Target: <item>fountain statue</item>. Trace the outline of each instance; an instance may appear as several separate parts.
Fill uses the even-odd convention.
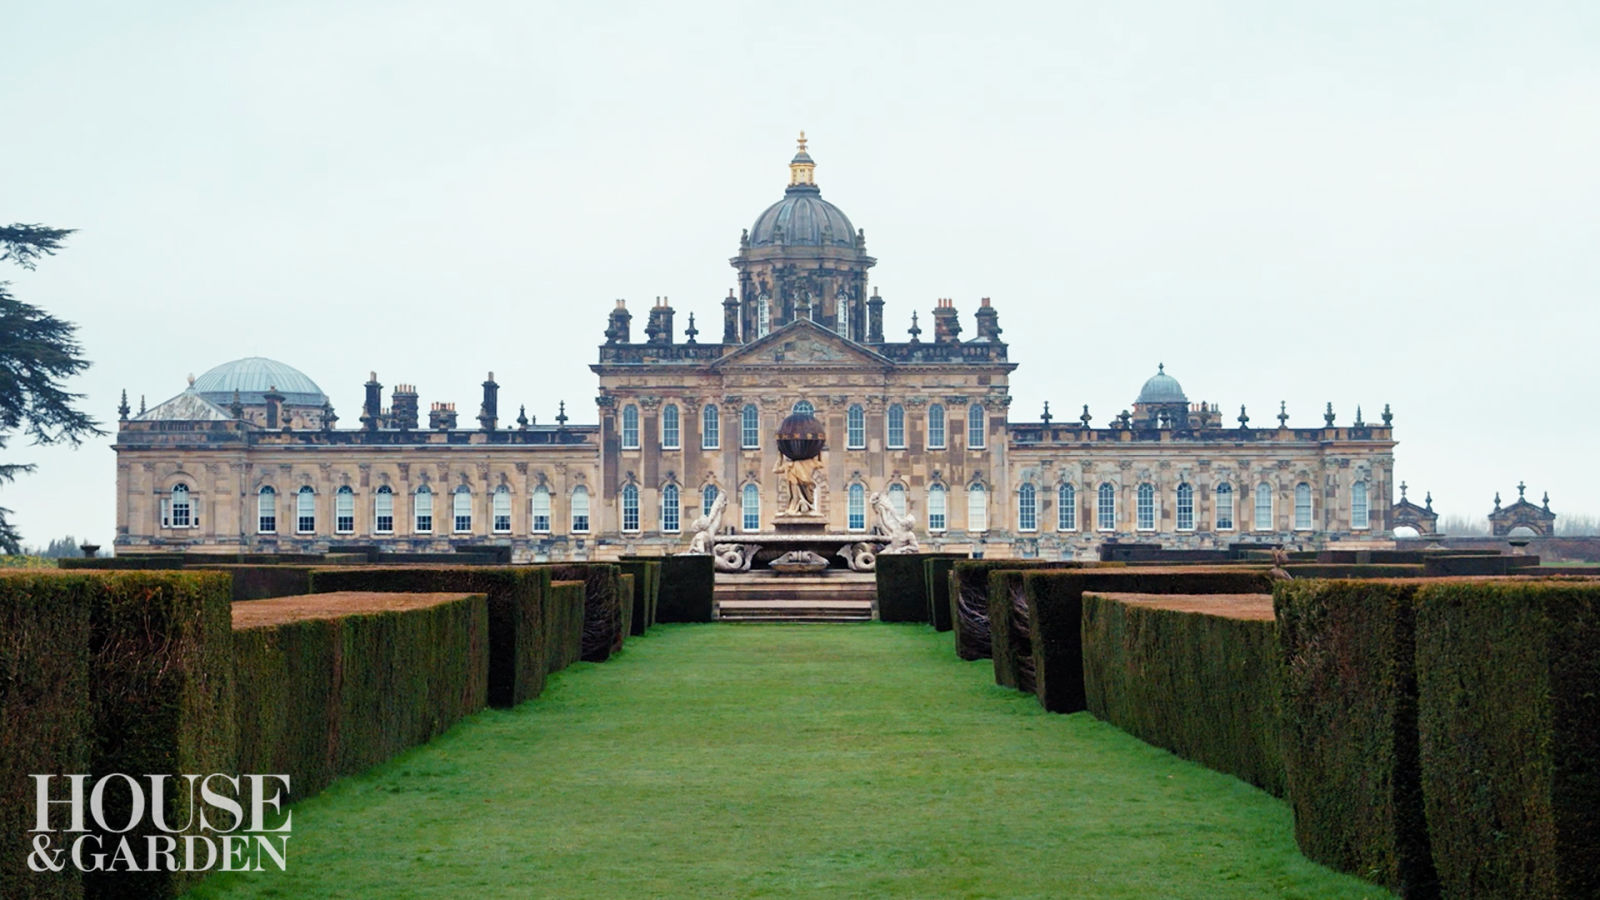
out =
[[[913,554],[919,552],[919,543],[913,529],[915,519],[908,514],[902,515],[896,511],[885,492],[874,492],[871,497],[871,504],[878,516],[882,529],[888,536],[888,544],[877,554]]]

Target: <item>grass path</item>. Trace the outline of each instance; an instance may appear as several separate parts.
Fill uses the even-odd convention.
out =
[[[919,626],[853,626],[663,626],[629,642],[625,652],[604,665],[580,664],[554,677],[544,696],[515,710],[482,712],[435,741],[295,807],[289,872],[213,876],[194,893],[201,897],[491,897],[1324,898],[1388,896],[1379,889],[1308,862],[1294,848],[1288,807],[1260,791],[1157,750],[1087,715],[1045,714],[1032,698],[993,686],[989,661],[962,663],[950,649],[950,638]]]

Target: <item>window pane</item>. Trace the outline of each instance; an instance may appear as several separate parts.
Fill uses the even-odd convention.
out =
[[[858,483],[852,483],[848,490],[847,517],[847,527],[851,530],[864,530],[866,526],[865,505],[865,487]]]
[[[582,486],[577,486],[571,496],[571,528],[573,532],[584,533],[590,531],[590,519],[589,496],[587,489]]]
[[[887,425],[887,435],[888,447],[892,449],[901,449],[905,447],[905,415],[904,408],[898,404],[893,404],[888,408]]]
[[[706,517],[710,515],[717,496],[719,492],[715,485],[706,485],[702,490],[702,515]]]
[[[1188,483],[1183,483],[1178,486],[1177,493],[1176,526],[1178,530],[1194,530],[1194,518],[1193,489]]]
[[[907,491],[903,484],[896,483],[889,486],[889,500],[891,505],[898,515],[903,516],[907,515]]]
[[[760,526],[760,497],[759,488],[754,484],[748,484],[743,487],[741,505],[742,518],[741,527],[746,531],[758,531]]]
[[[814,415],[815,411],[813,404],[805,400],[800,400],[792,406],[792,414]]]
[[[717,449],[720,445],[720,415],[717,405],[709,404],[702,409],[702,449]]]
[[[928,503],[928,526],[930,531],[945,531],[947,526],[946,491],[942,485],[934,485],[929,488]]]
[[[968,406],[968,448],[981,449],[986,446],[985,423],[985,416],[981,404],[973,403]]]
[[[258,500],[258,533],[276,533],[276,494],[274,488],[267,486],[260,489]]]
[[[354,531],[354,497],[353,490],[347,486],[342,486],[336,493],[336,533],[350,533]]]
[[[942,448],[946,446],[946,424],[944,407],[940,404],[931,404],[928,410],[928,447],[933,448]]]
[[[1254,526],[1256,530],[1263,531],[1273,530],[1273,512],[1272,487],[1266,483],[1260,483],[1255,487],[1254,508]]]
[[[1019,530],[1026,531],[1037,531],[1036,498],[1036,491],[1034,486],[1030,484],[1023,484],[1019,490],[1018,504]]]
[[[1058,516],[1057,529],[1061,531],[1071,531],[1077,529],[1076,516],[1076,495],[1075,486],[1068,484],[1063,484],[1058,487],[1057,510]]]
[[[676,404],[668,404],[663,407],[662,414],[662,447],[668,449],[678,449],[680,445],[680,426],[679,409]]]
[[[858,405],[852,405],[847,411],[847,449],[861,449],[865,447],[865,428],[864,409]]]
[[[639,492],[637,486],[631,484],[624,487],[622,493],[622,531],[636,531],[640,530],[639,509]]]
[[[472,531],[472,500],[470,491],[463,485],[453,494],[453,530],[458,533]]]
[[[741,409],[741,448],[746,449],[756,449],[760,447],[759,423],[759,415],[756,405],[748,404]]]
[[[668,533],[676,533],[680,531],[681,504],[680,497],[680,490],[678,486],[669,484],[662,488],[662,531]]]
[[[1352,486],[1351,517],[1351,528],[1357,530],[1368,529],[1370,522],[1370,514],[1368,500],[1367,485],[1365,481],[1357,481]]]
[[[1154,495],[1154,487],[1147,483],[1139,484],[1137,491],[1136,528],[1143,530],[1153,530],[1155,526]]]
[[[431,490],[424,485],[416,493],[414,505],[415,531],[421,533],[431,533],[432,529],[433,497]]]
[[[298,533],[311,533],[315,531],[315,497],[313,489],[308,486],[302,486],[297,495],[297,518],[296,529]]]
[[[1116,524],[1116,515],[1115,488],[1109,483],[1102,483],[1097,490],[1097,529],[1108,531],[1115,530]]]
[[[973,485],[968,492],[968,531],[980,532],[987,530],[987,504],[986,491],[982,485]]]
[[[180,483],[172,487],[169,511],[170,527],[181,528],[191,527],[191,505],[188,487],[184,484]]]
[[[494,492],[492,500],[492,530],[497,533],[508,533],[511,529],[511,499],[509,489],[503,485]]]
[[[1230,530],[1234,528],[1234,506],[1233,489],[1227,481],[1217,485],[1215,492],[1216,516],[1216,523],[1215,527],[1219,530]]]
[[[621,440],[623,449],[637,449],[639,445],[639,413],[637,407],[631,404],[624,407],[622,414],[622,429]]]
[[[534,490],[530,506],[530,530],[539,533],[549,532],[551,528],[551,498],[549,490],[543,486],[539,486]]]
[[[1295,486],[1294,526],[1296,530],[1308,530],[1312,528],[1312,503],[1311,490],[1309,484],[1302,482]]]

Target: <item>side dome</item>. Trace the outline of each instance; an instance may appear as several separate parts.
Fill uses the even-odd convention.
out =
[[[264,393],[272,389],[283,395],[285,404],[300,406],[323,406],[329,401],[318,385],[302,372],[284,363],[261,357],[249,357],[224,363],[209,370],[194,380],[191,390],[215,404],[225,407],[232,401],[236,390],[243,405],[265,405]]]
[[[1164,372],[1164,364],[1158,364],[1158,373],[1145,382],[1135,403],[1142,404],[1187,403],[1187,399],[1178,381]]]
[[[749,240],[752,247],[781,245],[828,246],[855,248],[856,232],[848,217],[836,206],[820,197],[820,189],[812,185],[791,185],[786,191],[783,199],[767,208],[757,219],[750,231]]]

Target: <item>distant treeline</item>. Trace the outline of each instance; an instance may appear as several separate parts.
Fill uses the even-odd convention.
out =
[[[1438,525],[1441,533],[1451,536],[1487,536],[1491,533],[1487,516],[1473,517],[1461,515],[1442,516]],[[1555,522],[1556,533],[1560,536],[1593,536],[1600,535],[1600,517],[1590,514],[1576,514],[1558,513]]]

